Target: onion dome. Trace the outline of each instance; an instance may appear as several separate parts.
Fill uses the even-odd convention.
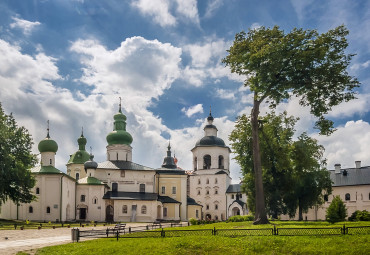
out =
[[[114,115],[114,127],[113,131],[108,134],[106,138],[108,145],[121,144],[129,145],[132,143],[133,139],[131,135],[126,131],[126,116],[122,113],[121,108],[121,102],[119,106],[119,111],[118,113]]]
[[[90,159],[84,163],[84,168],[85,170],[90,169],[96,169],[98,166],[97,161],[96,163],[93,159],[94,157],[91,153],[90,155]]]
[[[162,165],[163,168],[176,169],[177,167],[174,159],[171,155],[171,149],[170,142],[168,146],[167,157],[165,157]]]
[[[83,133],[83,129],[81,135],[77,140],[79,146],[79,150],[70,156],[70,158],[68,162],[68,164],[72,163],[77,164],[82,164],[86,162],[90,157],[89,153],[85,150],[85,146],[87,142],[87,140],[84,136]]]
[[[213,125],[213,121],[214,119],[211,113],[211,109],[209,115],[207,118],[208,124],[204,127],[205,135],[205,136],[196,142],[195,147],[202,146],[215,146],[226,147],[225,143],[222,138],[217,137],[217,131],[218,131],[215,125]]]
[[[38,149],[40,153],[47,152],[52,152],[56,153],[58,150],[58,146],[56,142],[50,138],[49,131],[49,126],[47,129],[47,134],[46,138],[40,141],[38,145]],[[49,121],[48,122],[49,124]]]

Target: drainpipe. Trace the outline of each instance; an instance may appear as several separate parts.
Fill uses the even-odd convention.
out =
[[[74,193],[75,200],[75,204],[74,208],[75,212],[75,218],[74,216],[75,220],[74,218],[75,222],[77,218],[77,203],[76,205],[77,201],[77,180],[75,183],[75,195]]]
[[[60,222],[62,222],[62,201],[63,203],[62,199],[63,191],[62,193],[63,189],[63,179],[64,175],[62,174],[61,178],[61,182],[60,197]]]
[[[17,201],[17,220],[19,220],[19,203]]]

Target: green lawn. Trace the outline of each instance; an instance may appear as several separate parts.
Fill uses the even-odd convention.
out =
[[[54,228],[52,227],[58,228],[62,227],[67,228],[69,224],[70,228],[75,227],[80,227],[80,223],[63,223],[63,226],[62,223],[50,222],[50,223],[30,221],[29,222],[17,220],[8,220],[0,219],[0,231],[3,230],[15,230],[15,224],[18,230],[22,225],[24,229],[37,229],[40,225],[41,224],[43,229],[44,228]],[[94,224],[90,222],[85,222],[87,223],[82,223],[86,226],[91,226]],[[97,226],[104,226],[102,225],[106,223],[97,223]],[[106,224],[110,226],[112,225]]]
[[[36,254],[231,254],[340,254],[370,254],[370,235],[341,235],[339,236],[256,236],[230,238],[232,237],[210,236],[197,236],[165,238],[122,238],[117,241],[114,238],[110,239],[101,239],[44,248],[38,250]],[[273,223],[279,227],[339,227],[345,224],[350,226],[370,225],[369,223],[359,222],[344,222],[336,224],[329,224],[325,222],[283,222],[277,221]],[[237,222],[233,223],[219,223],[196,226],[185,227],[180,229],[196,229],[201,228],[210,229],[216,226],[216,229],[225,228],[264,228],[273,226],[274,225],[254,226],[249,222]]]

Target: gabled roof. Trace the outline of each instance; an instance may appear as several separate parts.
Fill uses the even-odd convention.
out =
[[[365,185],[369,185],[370,183],[370,166],[365,166],[367,167],[353,168],[341,169],[341,172],[336,174],[334,170],[329,170],[330,173],[330,177],[333,182],[332,186],[335,187],[340,186],[344,186]],[[345,172],[346,170],[346,174],[345,176]]]
[[[158,196],[158,201],[161,201],[163,203],[177,203],[181,204],[182,203],[170,197],[166,196]]]
[[[102,182],[98,179],[94,177],[89,176],[89,177],[82,178],[78,180],[78,184],[81,185],[104,185],[108,186],[108,185]]]
[[[98,169],[104,169],[123,170],[136,170],[141,171],[145,170],[146,171],[154,171],[155,169],[148,167],[143,166],[129,161],[107,161],[99,163],[98,164]]]
[[[120,192],[122,191],[115,192],[109,191],[104,194],[103,199],[108,199],[127,200],[141,200],[150,201],[157,200],[158,198],[158,194],[156,193],[150,193],[130,192]]]
[[[44,166],[38,165],[40,166],[36,166],[32,168],[31,167],[31,172],[34,173],[55,174],[63,174],[65,173],[61,171],[53,166]]]
[[[203,206],[199,204],[194,200],[194,199],[188,196],[187,197],[187,205],[192,205]]]
[[[241,193],[241,185],[239,184],[230,184],[228,188],[227,189],[226,193]]]
[[[238,199],[236,200],[235,200],[228,206],[230,207],[233,205],[231,204],[237,203],[238,204],[243,208],[245,204],[244,202]]]

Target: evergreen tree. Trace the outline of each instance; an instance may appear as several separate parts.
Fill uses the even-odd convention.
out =
[[[334,197],[330,205],[327,209],[326,214],[326,220],[331,223],[339,222],[341,221],[345,221],[345,219],[347,216],[347,210],[345,205],[341,199],[340,196],[335,196],[337,197]]]
[[[35,184],[35,180],[29,169],[35,165],[37,161],[36,156],[30,152],[33,144],[31,136],[25,128],[17,126],[17,124],[12,114],[8,115],[5,114],[0,103],[0,205],[9,199],[18,204],[31,202],[35,197],[31,192],[31,188],[33,188]]]

